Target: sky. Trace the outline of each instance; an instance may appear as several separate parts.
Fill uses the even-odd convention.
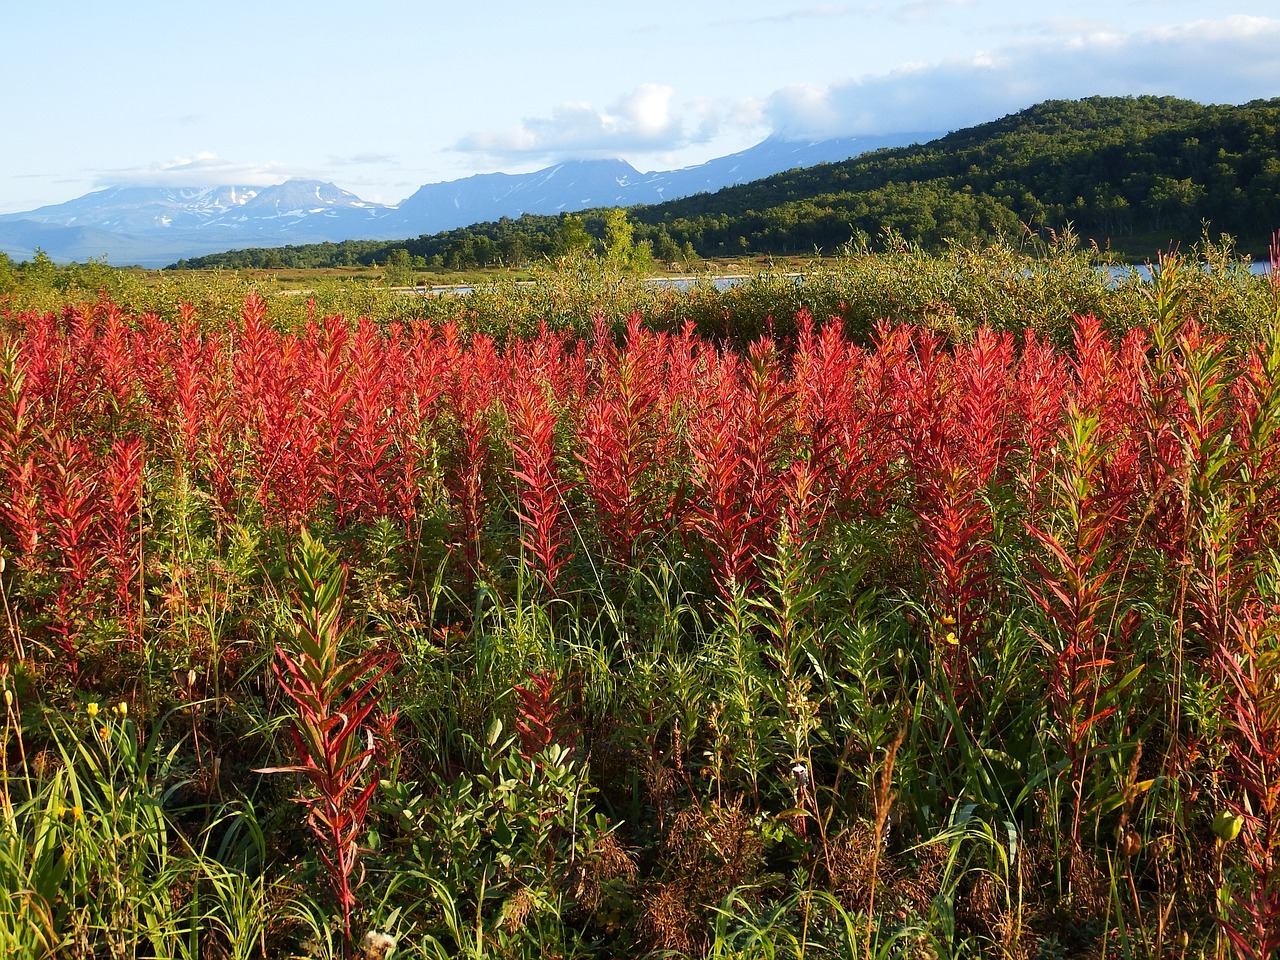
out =
[[[1280,96],[1280,16],[1270,2],[1219,0],[923,0],[814,3],[779,0],[651,0],[628,4],[583,0],[502,0],[449,4],[427,0],[221,0],[215,3],[132,0],[127,4],[58,0],[45,3],[7,3],[0,29],[0,83],[9,91],[0,107],[0,214],[30,210],[113,185],[262,186],[299,176],[329,181],[368,200],[396,204],[423,184],[490,172],[522,173],[572,158],[621,157],[642,171],[676,169],[742,150],[770,136],[798,139],[954,130],[1007,115],[1049,98],[1153,94],[1232,104]]]

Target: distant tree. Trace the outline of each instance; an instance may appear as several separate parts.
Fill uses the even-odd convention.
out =
[[[555,255],[571,260],[583,259],[588,256],[594,244],[582,218],[571,214],[561,216],[555,236]]]
[[[65,284],[64,279],[57,265],[47,253],[41,247],[36,247],[32,259],[21,264],[19,270],[23,282],[48,289],[59,288]]]
[[[1155,179],[1147,199],[1148,207],[1154,215],[1154,225],[1157,230],[1167,228],[1179,229],[1198,223],[1198,203],[1204,196],[1205,188],[1189,178],[1178,180],[1163,175]]]
[[[390,286],[407,286],[413,283],[413,268],[409,251],[403,247],[398,247],[388,252],[387,258],[383,265],[383,272],[384,282]]]
[[[676,263],[680,258],[680,248],[671,235],[665,227],[659,227],[652,242],[653,257],[665,264]]]
[[[611,208],[604,213],[604,260],[610,265],[619,269],[629,269],[634,246],[634,228],[628,218],[625,210],[621,208]]]
[[[18,277],[17,264],[6,254],[0,252],[0,295],[11,293],[17,287]]]

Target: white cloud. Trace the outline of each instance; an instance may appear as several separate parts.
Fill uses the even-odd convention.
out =
[[[971,5],[972,0],[911,0],[898,4],[894,9],[894,14],[897,19],[907,22],[918,22],[933,19],[942,9],[954,7],[963,7]]]
[[[366,152],[342,156],[331,154],[327,159],[328,164],[332,166],[375,165],[393,165],[395,161],[391,155],[382,153]]]
[[[615,156],[626,153],[672,150],[711,139],[720,130],[722,109],[710,100],[698,100],[687,106],[677,105],[674,88],[664,84],[644,83],[611,106],[602,109],[588,102],[573,102],[560,105],[546,117],[526,118],[517,128],[502,132],[479,132],[466,135],[456,143],[454,149],[498,159],[547,159],[574,156],[600,155]]]
[[[925,64],[908,63],[889,73],[822,85],[796,85],[774,92],[763,111],[774,133],[797,138],[882,133],[954,130],[1011,113],[1046,99],[1149,94],[1178,96],[1207,103],[1237,103],[1250,99],[1280,95],[1280,20],[1262,17],[1234,16],[1124,34],[1111,30],[1086,29],[979,53],[969,57]]]
[[[231,185],[242,186],[266,186],[280,183],[292,176],[305,176],[305,172],[289,169],[278,163],[245,163],[226,160],[211,152],[201,152],[189,157],[181,157],[143,167],[100,171],[97,179],[100,186],[112,185],[187,187]]]

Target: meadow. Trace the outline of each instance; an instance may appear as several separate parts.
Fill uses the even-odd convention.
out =
[[[0,855],[0,951],[11,957],[1112,957],[1273,957],[1280,941],[1280,275],[1251,276],[1224,241],[1160,257],[1154,280],[1109,281],[1070,239],[1043,247],[956,247],[932,256],[902,244],[807,264],[802,282],[765,270],[738,287],[661,288],[581,263],[456,297],[403,296],[373,284],[326,281],[299,295],[239,275],[155,276],[49,265],[0,289],[0,679],[4,701]]]

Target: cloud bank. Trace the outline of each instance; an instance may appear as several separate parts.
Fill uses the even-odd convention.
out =
[[[503,132],[467,134],[455,144],[454,149],[499,160],[595,156],[616,156],[626,153],[672,150],[713,139],[721,125],[720,108],[706,101],[696,101],[688,105],[677,105],[673,86],[654,83],[644,83],[611,106],[600,108],[586,102],[566,103],[554,109],[549,117],[525,119],[516,129]]]
[[[1047,99],[1074,99],[1096,95],[1172,95],[1207,103],[1238,103],[1256,96],[1280,96],[1280,19],[1235,16],[1127,34],[1109,32],[1065,33],[954,60],[928,64],[908,64],[887,74],[822,85],[794,85],[769,96],[763,112],[773,133],[796,138],[958,129],[1003,116]]]

